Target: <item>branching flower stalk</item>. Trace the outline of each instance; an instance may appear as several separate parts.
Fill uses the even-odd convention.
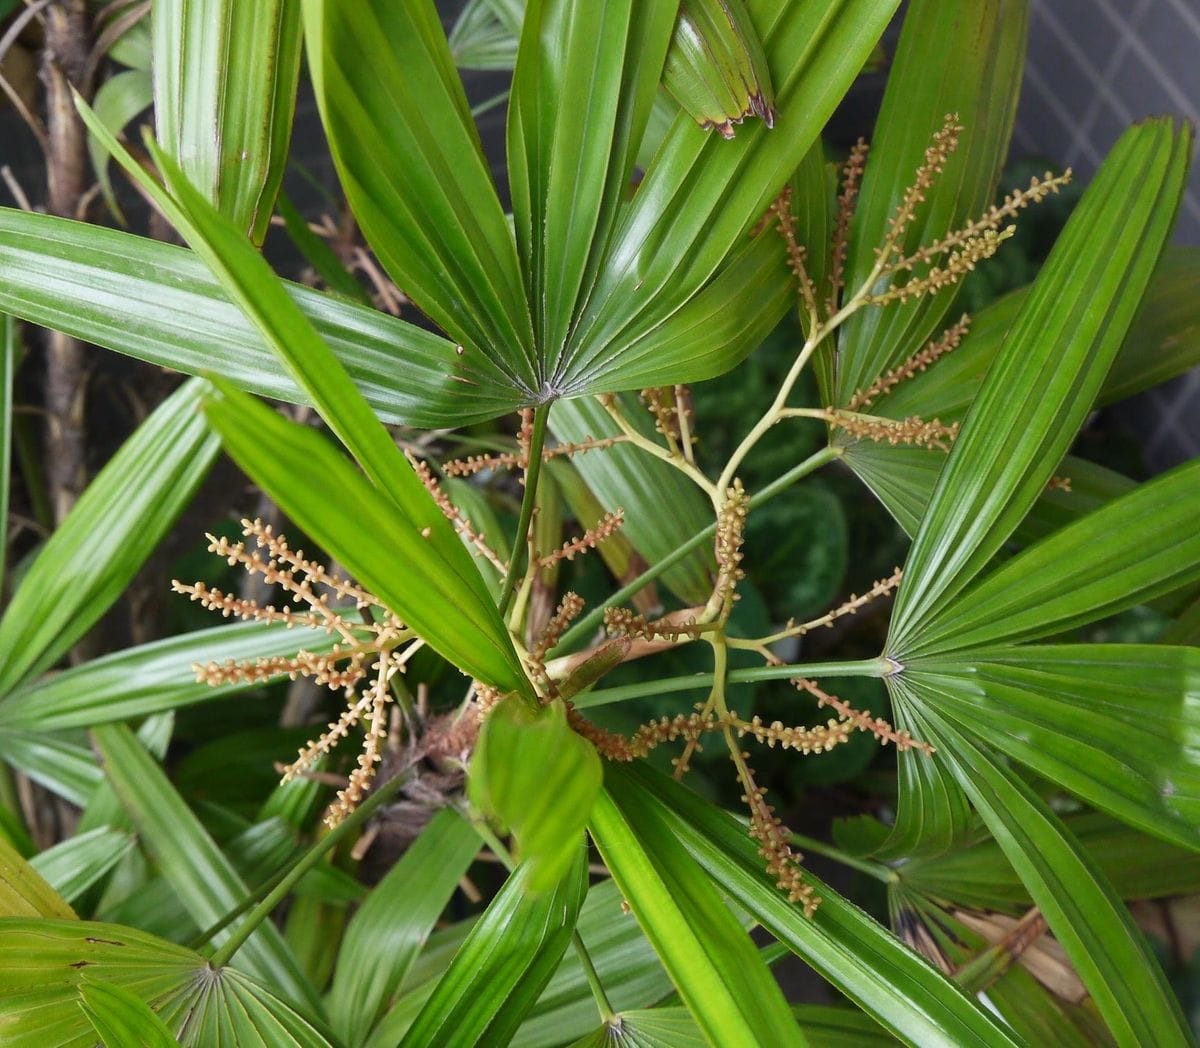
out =
[[[868,276],[847,297],[843,285],[852,219],[869,149],[856,144],[845,166],[827,286],[819,289],[811,278],[786,192],[769,209],[796,282],[806,338],[771,404],[734,450],[714,482],[699,469],[693,455],[696,433],[689,391],[681,386],[646,389],[641,397],[654,422],[654,436],[646,435],[611,394],[598,398],[619,431],[614,436],[546,446],[548,404],[523,412],[516,451],[475,455],[443,465],[447,477],[520,468],[524,489],[513,555],[507,563],[476,533],[425,462],[410,460],[431,495],[468,544],[499,571],[503,580],[499,606],[540,701],[565,701],[570,725],[608,760],[635,761],[666,742],[684,744],[673,763],[677,777],[686,773],[705,736],[720,735],[729,751],[749,814],[749,831],[778,887],[810,916],[819,903],[785,828],[750,767],[746,741],[815,756],[841,745],[859,731],[882,743],[932,756],[933,748],[823,688],[811,675],[783,665],[771,645],[828,627],[897,589],[900,569],[823,615],[755,639],[730,638],[726,632],[744,575],[742,548],[749,509],[838,456],[834,444],[799,464],[755,496],[746,491],[737,475],[741,464],[771,427],[787,418],[814,419],[853,438],[944,449],[957,437],[958,424],[914,416],[896,420],[867,410],[959,346],[970,327],[966,315],[926,346],[838,406],[790,407],[789,400],[811,356],[858,310],[935,293],[959,281],[1013,233],[1008,218],[1059,189],[1070,176],[1037,178],[975,221],[907,254],[903,243],[923,200],[957,146],[961,127],[948,115],[890,220]],[[265,525],[247,521],[243,527],[257,547],[211,538],[211,550],[289,592],[299,607],[261,607],[198,584],[175,588],[223,615],[323,629],[335,638],[328,651],[196,667],[198,678],[216,684],[303,675],[345,695],[346,708],[285,772],[285,778],[306,773],[352,730],[363,730],[363,750],[328,815],[331,825],[345,819],[369,789],[387,736],[392,687],[419,642],[374,596],[291,549]],[[555,550],[538,550],[533,524],[540,467],[549,458],[602,451],[627,443],[680,471],[710,499],[714,523],[585,617],[583,599],[568,592],[528,645],[522,645],[530,593],[539,571],[590,551],[621,527],[625,515],[615,508],[580,538],[567,539]],[[702,639],[713,651],[712,685],[706,700],[690,712],[661,717],[622,737],[592,723],[571,701],[623,661]],[[711,536],[718,570],[706,603],[649,618],[620,606],[621,601]],[[796,690],[830,714],[823,723],[799,726],[742,717],[727,705],[727,685],[749,672],[790,679]],[[481,721],[504,697],[476,680],[470,687],[451,730],[458,751],[468,752]],[[611,638],[586,651],[556,658],[555,649],[595,626],[601,618]],[[766,663],[765,670],[729,672],[729,648],[756,651]],[[825,664],[830,672],[885,673],[883,659],[859,664]],[[360,623],[349,612],[366,613]]]
[[[736,476],[743,461],[770,429],[785,418],[816,418],[854,438],[946,450],[958,434],[959,424],[912,416],[898,420],[865,412],[881,398],[958,347],[970,328],[967,315],[907,360],[882,375],[843,406],[831,405],[822,409],[790,407],[788,402],[800,376],[816,351],[858,310],[937,293],[961,280],[1015,232],[1005,222],[1023,208],[1058,191],[1071,175],[1033,179],[1028,189],[1015,191],[977,220],[911,253],[904,253],[904,240],[923,202],[957,146],[962,128],[950,114],[931,142],[914,177],[891,218],[866,279],[843,301],[843,285],[851,221],[869,150],[863,141],[855,146],[846,165],[833,240],[829,286],[824,299],[807,272],[805,247],[799,241],[786,190],[769,211],[785,244],[789,268],[795,276],[806,338],[774,399],[728,459],[715,484],[698,472],[690,456],[681,454],[679,418],[660,389],[643,393],[662,443],[643,436],[610,396],[599,398],[627,441],[687,475],[712,501],[715,513],[717,575],[710,599],[698,615],[649,621],[624,609],[608,608],[603,616],[610,633],[651,643],[705,639],[714,652],[713,686],[707,700],[693,713],[644,725],[626,740],[593,729],[577,710],[571,720],[609,759],[630,760],[667,741],[683,740],[684,752],[674,762],[677,776],[685,773],[703,735],[717,730],[724,736],[749,808],[751,833],[780,887],[810,915],[818,903],[799,871],[799,857],[792,853],[786,832],[756,781],[740,742],[746,737],[815,754],[842,743],[856,730],[872,734],[879,742],[932,755],[932,747],[845,702],[805,676],[792,679],[797,689],[837,715],[821,728],[795,728],[742,721],[726,707],[727,651],[730,645],[760,652],[769,666],[780,665],[769,645],[832,623],[893,592],[900,580],[899,570],[820,618],[750,641],[726,638],[725,630],[741,575],[741,542],[750,499]]]
[[[731,646],[738,647],[769,646],[787,638],[802,637],[814,630],[822,628],[831,628],[838,619],[853,615],[876,599],[892,594],[902,581],[902,571],[898,566],[891,575],[877,581],[862,595],[852,594],[843,604],[819,617],[799,624],[790,619],[783,630],[749,642],[732,637],[729,641]]]
[[[393,699],[390,682],[422,643],[375,596],[290,546],[285,537],[260,520],[242,520],[243,537],[253,544],[209,535],[209,551],[282,589],[302,607],[275,607],[233,597],[198,582],[190,585],[174,580],[171,588],[210,610],[247,620],[321,629],[339,638],[325,653],[301,651],[292,656],[193,665],[197,680],[215,686],[236,682],[259,683],[281,676],[304,676],[345,696],[346,708],[315,740],[310,740],[284,772],[283,782],[311,771],[356,725],[365,725],[365,741],[354,769],[327,813],[326,822],[334,827],[356,808],[373,781],[387,735],[388,708]],[[370,682],[361,693],[356,688],[365,680]]]
[[[906,361],[879,378],[866,389],[854,393],[847,405],[847,411],[858,412],[870,406],[881,397],[885,396],[903,382],[926,370],[937,361],[957,348],[970,330],[971,316],[965,312],[956,323],[949,328],[938,338],[933,340]]]
[[[523,456],[518,453],[505,452],[475,455],[449,461],[442,465],[442,472],[447,476],[464,477],[487,471],[497,471],[523,468]],[[544,446],[542,453],[543,462],[559,457],[569,457],[591,451],[604,450],[629,439],[623,435],[598,439],[590,437],[579,442],[565,442],[552,446]]]
[[[690,458],[680,453],[678,449],[673,452],[640,433],[618,407],[615,396],[606,394],[597,398],[619,428],[627,441],[640,449],[677,469],[685,475],[709,497],[718,513],[721,503],[718,488],[699,469]]]
[[[866,161],[867,150],[860,142],[847,162],[834,239],[830,294],[826,301],[827,317],[822,319],[817,315],[815,289],[803,266],[803,255],[788,219],[778,223],[787,245],[790,265],[797,276],[802,307],[809,317],[805,341],[771,405],[732,454],[716,484],[718,493],[727,490],[743,460],[771,427],[787,416],[787,403],[800,376],[813,354],[844,322],[866,305],[881,305],[927,295],[959,282],[983,259],[991,256],[1016,227],[1000,225],[1026,206],[1043,200],[1069,182],[1072,173],[1033,179],[1027,189],[1012,192],[1001,205],[989,209],[981,218],[908,255],[902,253],[903,240],[923,200],[957,147],[962,128],[951,113],[933,139],[914,178],[888,224],[883,243],[876,249],[874,266],[853,294],[838,308],[853,207]],[[881,387],[870,399],[881,395],[958,344],[966,330],[946,332],[946,348],[927,350],[928,360],[910,362],[910,372],[880,379]],[[919,264],[929,267],[922,275],[914,272]],[[906,273],[910,278],[900,285],[894,280]],[[869,400],[848,406],[849,411],[866,405]],[[781,217],[783,209],[777,206],[774,212]]]

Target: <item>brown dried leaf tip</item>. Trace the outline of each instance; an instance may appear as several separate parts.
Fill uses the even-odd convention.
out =
[[[285,782],[313,769],[356,725],[363,725],[366,736],[356,766],[325,818],[333,827],[355,808],[371,785],[387,733],[387,708],[392,699],[390,683],[419,645],[401,621],[371,593],[288,545],[286,538],[259,520],[242,520],[243,536],[254,543],[235,542],[209,535],[209,551],[283,589],[292,602],[279,608],[236,597],[199,582],[189,585],[173,580],[171,589],[226,617],[324,630],[334,641],[323,651],[194,665],[197,680],[215,686],[238,682],[258,683],[284,676],[308,677],[318,684],[344,693],[348,707],[316,740],[311,739],[284,773]]]

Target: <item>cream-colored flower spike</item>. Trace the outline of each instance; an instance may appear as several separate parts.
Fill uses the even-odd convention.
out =
[[[392,699],[391,682],[420,643],[374,595],[289,546],[286,538],[259,520],[242,520],[244,541],[235,542],[209,535],[209,551],[283,589],[293,602],[280,608],[233,596],[199,582],[189,585],[174,580],[171,587],[207,609],[246,620],[322,629],[338,638],[327,652],[300,651],[293,657],[280,656],[194,665],[197,680],[215,686],[237,682],[256,683],[286,675],[293,679],[303,676],[346,696],[347,708],[316,740],[310,740],[284,772],[284,782],[312,769],[359,723],[365,727],[365,740],[355,768],[325,818],[332,827],[353,810],[371,786],[387,732],[387,708]]]

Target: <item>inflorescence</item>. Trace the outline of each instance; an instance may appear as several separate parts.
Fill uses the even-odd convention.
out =
[[[951,288],[1014,233],[1010,218],[1065,186],[1071,174],[1033,179],[974,221],[914,250],[906,244],[921,206],[957,147],[962,128],[951,114],[933,138],[885,229],[869,276],[856,290],[845,287],[854,214],[870,151],[864,141],[854,146],[844,166],[826,272],[819,286],[809,275],[809,253],[798,234],[789,189],[773,203],[767,216],[784,240],[788,265],[796,279],[807,341],[773,405],[736,450],[716,483],[704,475],[695,463],[696,428],[689,389],[680,385],[642,390],[641,401],[652,417],[654,438],[624,416],[625,402],[610,394],[599,398],[618,433],[534,449],[533,412],[523,410],[515,449],[454,459],[439,468],[445,478],[519,469],[523,486],[532,458],[571,457],[629,443],[680,470],[709,496],[715,512],[715,576],[706,604],[665,613],[642,598],[637,608],[607,607],[603,618],[608,636],[587,650],[555,659],[553,652],[584,608],[584,599],[568,591],[554,608],[554,567],[594,549],[624,526],[622,509],[602,514],[592,527],[552,549],[538,550],[534,526],[516,542],[529,545],[528,567],[507,620],[540,701],[565,701],[570,725],[608,760],[632,762],[664,744],[683,743],[683,752],[671,763],[681,777],[706,737],[720,734],[731,756],[749,815],[749,829],[776,884],[810,916],[820,904],[782,823],[755,779],[743,742],[812,755],[828,752],[862,732],[899,750],[933,755],[933,748],[799,675],[792,686],[831,716],[811,727],[741,716],[725,702],[728,648],[754,650],[770,665],[783,665],[771,646],[832,624],[893,593],[903,578],[899,569],[820,617],[753,640],[725,636],[744,572],[742,550],[751,499],[735,473],[739,463],[768,428],[789,415],[817,418],[852,438],[945,450],[957,438],[960,423],[913,416],[897,420],[871,412],[898,387],[958,348],[970,329],[967,315],[838,406],[792,409],[785,404],[802,366],[850,314],[864,307],[902,303]],[[370,787],[387,738],[389,705],[407,692],[401,675],[421,641],[373,595],[290,546],[265,523],[245,520],[242,542],[209,536],[209,550],[287,593],[289,604],[276,608],[198,584],[172,583],[176,591],[225,616],[323,631],[329,641],[308,652],[194,666],[198,680],[217,686],[302,676],[343,695],[346,709],[284,771],[284,780],[313,772],[341,739],[361,728],[363,748],[327,816],[331,825],[346,817]],[[660,717],[623,736],[592,723],[571,700],[621,662],[690,642],[707,642],[714,652],[713,686],[707,699],[691,712]],[[429,463],[410,456],[411,464],[437,504],[471,549],[503,576],[510,566],[454,502]],[[457,718],[447,720],[445,739],[464,758],[483,718],[504,696],[480,682],[473,682]],[[1050,487],[1068,488],[1069,478],[1055,478]]]
[[[396,616],[373,595],[298,550],[292,550],[285,537],[259,520],[242,520],[243,536],[254,544],[209,536],[209,551],[283,589],[294,603],[277,608],[227,594],[199,583],[187,585],[174,579],[171,587],[212,611],[253,621],[317,628],[338,639],[324,652],[299,651],[294,657],[275,657],[193,665],[198,681],[215,686],[237,682],[259,683],[285,674],[294,680],[301,675],[344,695],[347,707],[316,740],[310,740],[284,772],[284,782],[310,771],[357,725],[365,729],[365,740],[356,765],[326,817],[333,826],[354,809],[368,790],[382,756],[387,730],[387,708],[392,699],[390,684],[419,644]]]
[[[789,187],[774,203],[769,211],[785,244],[789,267],[796,277],[802,315],[808,318],[809,328],[821,327],[820,341],[861,306],[905,303],[954,287],[1016,232],[1011,220],[1021,211],[1059,192],[1073,177],[1069,169],[1058,177],[1048,172],[1013,191],[974,220],[929,243],[910,249],[906,242],[922,205],[956,150],[963,130],[955,114],[949,114],[933,137],[913,178],[888,222],[880,245],[874,249],[874,265],[863,285],[851,293],[845,286],[848,252],[857,203],[870,149],[862,139],[854,146],[843,169],[825,288],[818,288],[807,270],[808,250],[797,235]],[[946,450],[957,436],[958,424],[913,416],[899,420],[863,413],[903,383],[958,347],[969,329],[970,317],[965,316],[911,357],[877,378],[868,388],[856,391],[844,406],[829,405],[821,415],[829,425],[854,438]]]

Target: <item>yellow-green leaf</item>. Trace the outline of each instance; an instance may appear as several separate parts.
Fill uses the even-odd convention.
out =
[[[569,727],[564,703],[558,700],[536,710],[517,698],[505,699],[487,715],[470,765],[469,786],[472,803],[515,833],[522,860],[529,867],[527,882],[530,889],[539,892],[558,882],[577,851],[603,778],[600,759],[593,746]]]

